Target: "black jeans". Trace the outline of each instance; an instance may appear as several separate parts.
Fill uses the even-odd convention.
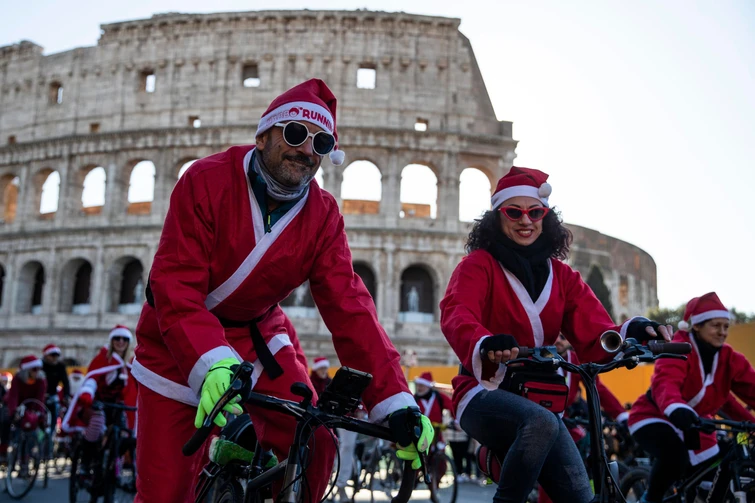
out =
[[[472,475],[468,452],[470,441],[469,439],[462,441],[450,441],[449,444],[450,445],[457,474],[459,475],[463,474]]]
[[[564,424],[556,415],[527,399],[504,390],[484,391],[476,395],[468,404],[460,420],[461,426],[468,434],[493,451],[503,462],[498,488],[493,499],[494,503],[523,503],[538,480],[555,503],[586,503],[592,500],[593,494],[585,468],[576,446]]]

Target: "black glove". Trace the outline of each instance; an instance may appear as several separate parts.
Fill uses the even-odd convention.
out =
[[[661,326],[659,323],[645,319],[640,319],[631,322],[627,328],[627,332],[626,334],[627,338],[633,338],[640,343],[646,342],[652,340],[663,340],[663,338],[660,334],[659,327]],[[658,337],[654,337],[647,333],[646,328],[651,326],[655,331]]]
[[[488,351],[501,351],[510,350],[518,347],[517,341],[513,336],[506,334],[498,334],[485,338],[482,342],[480,348],[480,356],[487,356]]]
[[[699,417],[697,413],[692,410],[685,407],[679,407],[672,412],[669,416],[669,420],[679,429],[685,432],[689,431],[691,428],[699,423]]]
[[[389,427],[395,437],[396,443],[405,446],[411,445],[416,440],[415,429],[420,423],[420,410],[416,407],[406,407],[396,411],[389,415],[388,420]]]

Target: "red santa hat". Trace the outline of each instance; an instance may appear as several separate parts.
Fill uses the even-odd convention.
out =
[[[78,375],[78,376],[82,376],[84,375],[82,371],[78,369],[73,369],[70,373],[71,376]]]
[[[709,292],[702,296],[694,298],[687,303],[684,314],[683,319],[678,325],[679,330],[688,331],[691,326],[702,323],[713,318],[721,318],[730,319],[730,313],[720,300],[715,292]]]
[[[132,338],[132,334],[130,330],[126,326],[120,325],[116,325],[109,334],[109,340],[111,340],[115,337],[125,337],[130,341]]]
[[[28,355],[23,357],[20,364],[20,370],[27,370],[37,368],[41,368],[43,365],[42,361],[37,356],[33,355]]]
[[[432,388],[435,384],[431,372],[423,372],[422,374],[414,379],[414,383],[424,385]]]
[[[494,209],[510,198],[521,196],[531,197],[540,200],[544,206],[548,207],[548,199],[552,191],[552,186],[546,182],[549,175],[540,171],[535,169],[523,168],[513,166],[510,171],[499,180],[494,194],[491,199],[491,204]]]
[[[330,363],[326,357],[319,356],[314,359],[312,368],[313,370],[317,370],[323,368],[328,368],[330,367]]]
[[[49,344],[44,347],[43,352],[44,355],[56,354],[60,356],[61,352],[60,348],[53,344]]]
[[[273,100],[260,119],[255,136],[259,135],[273,127],[277,122],[294,120],[309,122],[318,126],[335,137],[336,143],[329,155],[331,162],[335,165],[343,164],[345,156],[343,151],[338,148],[338,136],[336,128],[336,114],[337,100],[331,91],[321,79],[310,79],[288,90]]]

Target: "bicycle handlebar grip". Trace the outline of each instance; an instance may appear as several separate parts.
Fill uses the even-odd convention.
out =
[[[209,436],[213,428],[212,423],[208,426],[202,425],[183,446],[182,450],[183,456],[191,456],[202,446]]]
[[[532,348],[521,346],[519,348],[519,352],[518,357],[521,358],[525,358],[529,357],[533,355],[533,351]]]
[[[650,341],[648,344],[648,348],[652,353],[657,354],[666,353],[683,355],[691,353],[691,344],[684,342],[670,342]]]
[[[416,476],[416,471],[411,468],[411,461],[405,461],[404,464],[401,485],[398,494],[392,498],[391,503],[407,503],[410,499],[415,486]]]

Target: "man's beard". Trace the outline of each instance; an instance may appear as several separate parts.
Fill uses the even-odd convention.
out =
[[[284,156],[277,162],[271,159],[271,154],[265,150],[261,150],[263,166],[267,171],[279,184],[292,189],[297,189],[307,185],[314,178],[314,174],[304,176],[299,180],[293,178],[291,172],[283,168],[283,162],[287,160],[304,164],[307,168],[311,168],[315,166],[315,162],[309,157],[301,155],[289,156]]]

